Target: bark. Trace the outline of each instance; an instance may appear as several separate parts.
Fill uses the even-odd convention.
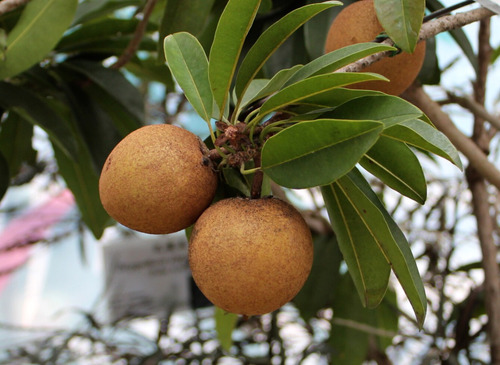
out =
[[[2,15],[8,12],[12,11],[21,6],[29,2],[31,0],[4,0],[0,2],[0,15]]]

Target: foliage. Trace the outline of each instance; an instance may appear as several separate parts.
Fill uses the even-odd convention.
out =
[[[141,20],[137,16],[148,5],[143,1],[88,0],[82,1],[32,0],[25,6],[0,16],[0,24],[7,35],[0,62],[0,104],[3,114],[0,132],[0,197],[26,166],[39,173],[31,138],[35,127],[43,129],[51,141],[60,176],[74,195],[84,222],[97,239],[113,223],[100,204],[97,187],[99,173],[107,155],[120,139],[141,125],[157,122],[144,102],[149,85],[161,85],[165,95],[177,92],[179,86],[190,105],[206,124],[214,149],[220,153],[219,167],[223,182],[219,197],[252,194],[257,175],[263,172],[265,188],[277,184],[283,189],[310,189],[320,193],[329,217],[327,232],[316,233],[314,268],[308,282],[294,302],[304,320],[316,319],[325,308],[333,308],[328,344],[336,351],[325,351],[338,362],[360,363],[373,349],[374,334],[344,325],[348,323],[384,330],[388,336],[375,333],[377,351],[383,353],[399,328],[397,313],[391,310],[399,305],[389,279],[393,271],[413,309],[416,328],[423,328],[428,304],[423,282],[405,234],[373,188],[373,181],[381,181],[394,192],[419,204],[426,203],[428,189],[420,157],[436,155],[462,168],[457,150],[417,107],[400,98],[368,90],[354,90],[347,87],[360,81],[384,79],[379,74],[334,72],[363,57],[395,48],[373,43],[354,45],[323,55],[321,42],[341,3],[337,1],[183,0],[159,0],[148,18],[134,54],[127,55],[127,47],[134,43]],[[388,35],[406,52],[415,48],[425,6],[432,11],[443,6],[437,1],[375,0],[377,13]],[[231,350],[231,333],[237,319],[216,312],[215,319],[220,341],[225,351]],[[477,59],[464,32],[458,29],[451,34],[475,68]],[[428,52],[427,73],[440,74],[435,51]],[[239,128],[239,141],[229,140],[224,132],[229,126]],[[121,57],[130,57],[120,70],[114,62]],[[345,262],[349,274],[340,269]],[[400,23],[406,16],[412,22]]]

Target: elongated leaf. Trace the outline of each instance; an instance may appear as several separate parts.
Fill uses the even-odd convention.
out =
[[[391,265],[393,270],[408,298],[414,310],[419,325],[422,326],[425,318],[427,303],[423,284],[414,258],[409,245],[404,235],[388,213],[385,208],[362,175],[355,169],[337,181],[338,184],[349,198],[359,215],[365,223],[371,230],[385,256]]]
[[[339,88],[334,88],[336,89],[326,91],[301,100],[298,107],[289,109],[293,112],[301,114],[308,112],[307,108],[311,108],[310,111],[326,108],[336,108],[354,99],[370,95],[381,95],[382,93],[377,91],[357,89]]]
[[[385,130],[383,134],[397,140],[401,141],[418,148],[435,154],[449,161],[461,169],[463,168],[458,152],[452,143],[451,143],[446,136],[429,124],[419,119],[412,119],[395,125]]]
[[[1,201],[7,190],[9,186],[10,182],[10,178],[9,165],[6,158],[5,157],[1,151],[0,152],[0,201]]]
[[[329,184],[348,172],[375,143],[383,127],[382,123],[371,121],[350,121],[323,119],[301,122],[284,130],[267,140],[262,150],[262,167],[265,173],[273,180],[280,185],[291,188],[306,188]]]
[[[427,184],[419,161],[415,155],[405,143],[397,141],[382,135],[377,142],[366,154],[361,160],[360,163],[365,169],[377,177],[391,188],[423,205],[427,195]]]
[[[235,327],[238,319],[237,315],[232,313],[228,313],[217,307],[216,306],[214,315],[215,321],[215,326],[217,334],[217,338],[221,346],[225,351],[229,352],[233,342],[232,338],[232,334]]]
[[[355,83],[370,80],[385,80],[385,78],[379,75],[368,73],[332,73],[334,74],[319,75],[300,81],[283,89],[268,99],[260,108],[259,115],[265,115],[271,112],[282,109],[286,107],[297,103],[304,99],[344,86]]]
[[[258,72],[276,49],[293,33],[306,22],[317,14],[331,7],[341,5],[340,1],[327,1],[304,6],[289,13],[265,30],[250,49],[243,60],[239,69],[235,85],[236,91],[236,95],[239,99]]]
[[[164,9],[164,12],[160,27],[160,39],[164,39],[167,35],[182,32],[187,32],[195,36],[199,35],[205,26],[207,20],[211,13],[215,0],[168,0]],[[160,50],[159,48],[160,57],[163,58],[164,52],[164,42],[160,42]]]
[[[215,101],[220,110],[219,119],[221,119],[228,102],[229,91],[243,45],[247,34],[252,24],[260,5],[260,0],[229,0],[229,1],[220,18],[210,52],[209,59],[209,78]]]
[[[183,90],[187,98],[195,110],[205,121],[210,122],[214,102],[208,76],[208,61],[204,51],[201,45],[194,36],[186,32],[182,32],[167,36],[164,43],[165,55],[167,62],[172,74]]]
[[[104,67],[98,62],[87,61],[83,60],[72,60],[64,63],[64,66],[69,68],[81,74],[89,79],[107,94],[107,99],[112,98],[136,121],[126,124],[117,126],[125,136],[126,135],[143,124],[145,116],[143,97],[139,91],[122,73],[117,70]]]
[[[20,19],[14,28],[9,34],[7,40],[7,47],[4,60],[0,62],[0,79],[4,79],[15,75],[27,69],[43,59],[54,47],[70,24],[77,8],[78,0],[33,0],[28,3],[24,9]]]
[[[140,6],[142,2],[141,0],[89,0],[80,2],[76,11],[73,23],[73,25],[84,23],[110,14],[119,9],[130,6]]]
[[[373,228],[363,219],[362,214],[351,201],[352,197],[346,195],[340,183],[335,182],[329,185],[321,187],[322,194],[324,199],[333,229],[337,236],[339,246],[363,305],[369,308],[373,308],[379,305],[385,294],[388,285],[390,266],[379,246],[377,238],[372,232]]]
[[[425,0],[374,0],[374,3],[377,16],[382,26],[386,32],[396,44],[404,51],[408,53],[412,53],[416,46],[425,11]]]
[[[0,104],[4,109],[13,110],[17,113],[21,114],[23,118],[33,124],[40,126],[48,135],[51,140],[56,144],[69,156],[73,159],[76,159],[78,152],[77,145],[73,137],[73,133],[66,121],[46,104],[45,101],[33,93],[20,87],[4,82],[0,82]]]
[[[372,42],[366,43],[359,43],[347,46],[325,54],[317,58],[305,65],[287,81],[286,86],[302,80],[308,77],[321,74],[329,73],[369,55],[383,51],[394,50],[394,47],[389,46]]]

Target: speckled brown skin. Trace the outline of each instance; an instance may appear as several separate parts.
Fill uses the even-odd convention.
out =
[[[365,0],[353,3],[345,7],[337,16],[330,27],[325,46],[325,53],[353,44],[373,41],[377,35],[381,33],[383,29],[376,16],[373,0]],[[387,57],[363,69],[363,72],[372,72],[380,74],[388,78],[391,82],[381,81],[373,81],[355,84],[348,87],[352,88],[376,90],[393,95],[399,95],[407,89],[413,82],[416,78],[423,64],[425,56],[425,42],[420,42],[412,54],[403,52],[393,57]]]
[[[193,224],[211,202],[214,197],[218,179],[209,159],[204,155],[208,152],[206,147],[193,133],[175,126],[162,124],[146,126],[134,131],[123,139],[112,151],[104,164],[99,181],[99,189],[101,201],[105,209],[115,220],[132,229],[150,234],[163,234],[175,232],[184,229]]]
[[[276,198],[249,199],[231,198],[218,202],[210,207],[200,216],[193,229],[189,246],[189,261],[193,277],[199,288],[213,304],[228,312],[251,316],[272,312],[291,300],[301,289],[310,272],[313,259],[313,246],[310,230],[300,214],[293,206]]]

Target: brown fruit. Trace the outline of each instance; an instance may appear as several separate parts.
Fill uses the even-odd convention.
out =
[[[191,132],[175,126],[163,124],[145,126],[129,134],[112,150],[103,167],[99,182],[99,190],[101,201],[106,211],[118,222],[134,230],[154,234],[162,234],[174,232],[184,229],[193,224],[213,199],[217,185],[217,176],[212,168],[211,161],[206,157],[207,149],[201,140]]]
[[[313,259],[313,248],[310,230],[299,212],[291,205],[275,198],[249,199],[231,198],[217,202],[206,210],[197,221],[191,235],[189,247],[189,262],[194,280],[200,289],[211,302],[225,311],[250,316],[272,312],[291,300],[301,289],[310,272]]]
[[[349,45],[365,42],[373,41],[383,30],[377,18],[373,0],[366,0],[353,3],[344,8],[337,16],[334,20],[330,28],[325,45],[325,52],[327,53]],[[372,81],[355,84],[348,86],[351,88],[377,90],[394,95],[399,95],[403,92],[411,85],[418,75],[423,63],[425,56],[425,42],[419,42],[414,52],[410,54],[403,52],[393,57],[387,57],[363,69],[363,72],[371,72],[380,74],[388,78],[391,82],[381,81]]]

